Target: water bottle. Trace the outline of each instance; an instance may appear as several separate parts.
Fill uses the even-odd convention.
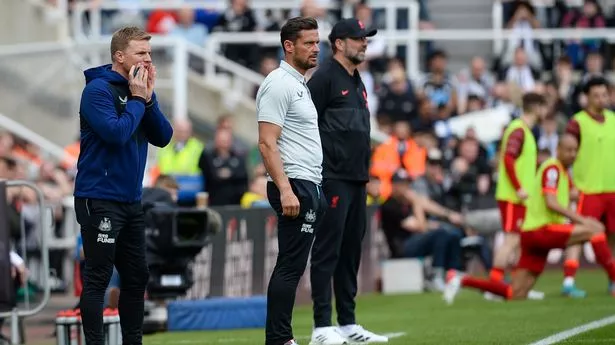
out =
[[[103,325],[104,337],[105,345],[114,345],[111,341],[110,332],[111,334],[110,317],[110,310],[108,309],[104,309],[103,314]]]
[[[111,345],[121,345],[122,343],[122,339],[120,322],[119,311],[116,309],[112,309],[112,314],[111,319],[112,317],[112,322],[115,334],[115,336],[112,336],[112,340]]]
[[[69,345],[79,345],[80,335],[79,336],[80,330],[77,313],[71,310],[66,312],[66,323],[69,330],[68,334]]]
[[[57,313],[56,320],[56,335],[57,345],[67,345],[68,343],[67,339],[68,337],[66,323],[66,311],[61,311]]]

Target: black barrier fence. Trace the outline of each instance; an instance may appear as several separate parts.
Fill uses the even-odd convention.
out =
[[[244,209],[228,206],[227,207],[212,208],[221,214],[222,220],[222,230],[212,238],[212,244],[203,249],[196,259],[193,269],[195,283],[186,296],[189,300],[223,296],[228,297],[241,297],[266,294],[268,281],[275,265],[278,252],[277,233],[277,217],[271,209]],[[363,243],[364,251],[359,276],[359,293],[374,292],[380,262],[389,255],[383,235],[379,229],[379,214],[376,207],[368,207],[368,230]],[[297,301],[302,302],[310,301],[309,262],[297,293]]]
[[[10,311],[14,305],[15,299],[15,292],[13,280],[11,276],[10,249],[10,234],[8,209],[6,191],[6,181],[0,181],[0,311]]]

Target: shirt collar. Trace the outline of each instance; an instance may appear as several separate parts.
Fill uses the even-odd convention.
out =
[[[292,66],[285,61],[283,59],[280,64],[280,68],[281,68],[291,75],[296,78],[299,82],[304,83],[306,82],[305,77],[304,75],[303,75]]]

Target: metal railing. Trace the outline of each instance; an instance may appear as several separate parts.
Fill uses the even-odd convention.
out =
[[[144,11],[158,9],[178,9],[184,7],[218,10],[222,11],[228,8],[228,1],[171,1],[162,2],[147,0],[143,0],[136,4],[131,4],[124,1],[111,0],[104,1],[98,6],[94,7],[88,2],[77,2],[73,8],[72,27],[74,38],[79,41],[90,39],[99,39],[103,37],[102,30],[102,21],[101,10],[138,9]],[[418,30],[418,22],[419,8],[417,3],[413,0],[368,0],[368,4],[375,9],[385,9],[385,29],[381,31],[380,35],[393,35],[396,31],[397,18],[396,11],[400,9],[408,9],[408,19],[412,33],[403,39],[389,43],[401,43],[408,44],[407,48],[408,52],[419,50],[417,45],[412,44],[417,41],[413,33]],[[250,8],[254,10],[265,10],[269,9],[280,10],[295,10],[301,7],[301,0],[260,0],[250,3]],[[90,19],[88,29],[89,35],[85,33],[83,20],[85,12],[89,14]],[[256,41],[252,38],[248,43],[279,44],[279,34],[277,40]],[[387,55],[394,55],[397,47],[393,44],[388,44],[387,49]],[[408,60],[407,63],[411,70],[418,70],[418,61]],[[329,9],[338,8],[332,1],[323,6]],[[347,6],[343,8],[345,15],[350,14]],[[328,32],[320,36],[326,37]],[[219,42],[223,44],[232,42]],[[235,43],[246,43],[244,41]],[[256,33],[247,33],[252,35]]]
[[[51,226],[50,222],[46,221],[45,202],[44,196],[42,192],[34,183],[28,181],[14,180],[12,181],[0,181],[0,188],[19,187],[26,187],[31,189],[36,192],[39,211],[38,223],[40,231],[41,272],[39,272],[40,280],[40,285],[43,290],[42,300],[33,308],[29,308],[21,310],[15,307],[12,311],[6,312],[0,312],[0,318],[10,317],[11,323],[11,344],[20,344],[19,322],[19,318],[31,316],[40,312],[47,304],[50,298],[49,271],[49,255],[48,240],[49,232],[47,231]],[[22,230],[22,241],[25,241],[25,235],[23,227]],[[27,256],[23,259],[27,261]]]

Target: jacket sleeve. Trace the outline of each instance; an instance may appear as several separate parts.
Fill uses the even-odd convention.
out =
[[[104,141],[111,144],[118,144],[122,145],[129,141],[133,134],[137,129],[144,115],[145,109],[145,100],[137,98],[131,99],[127,102],[124,113],[119,115],[116,110],[112,92],[104,85],[93,81],[85,87],[82,96],[80,108],[80,113],[97,135]]]
[[[165,147],[170,141],[172,137],[173,131],[172,127],[160,109],[156,97],[155,93],[154,93],[150,102],[146,104],[145,113],[142,124],[145,135],[149,143],[158,147]]]
[[[319,117],[322,117],[329,102],[330,94],[330,79],[328,75],[322,71],[320,71],[321,73],[317,70],[310,79],[307,84],[310,91],[311,97],[317,111]]]

